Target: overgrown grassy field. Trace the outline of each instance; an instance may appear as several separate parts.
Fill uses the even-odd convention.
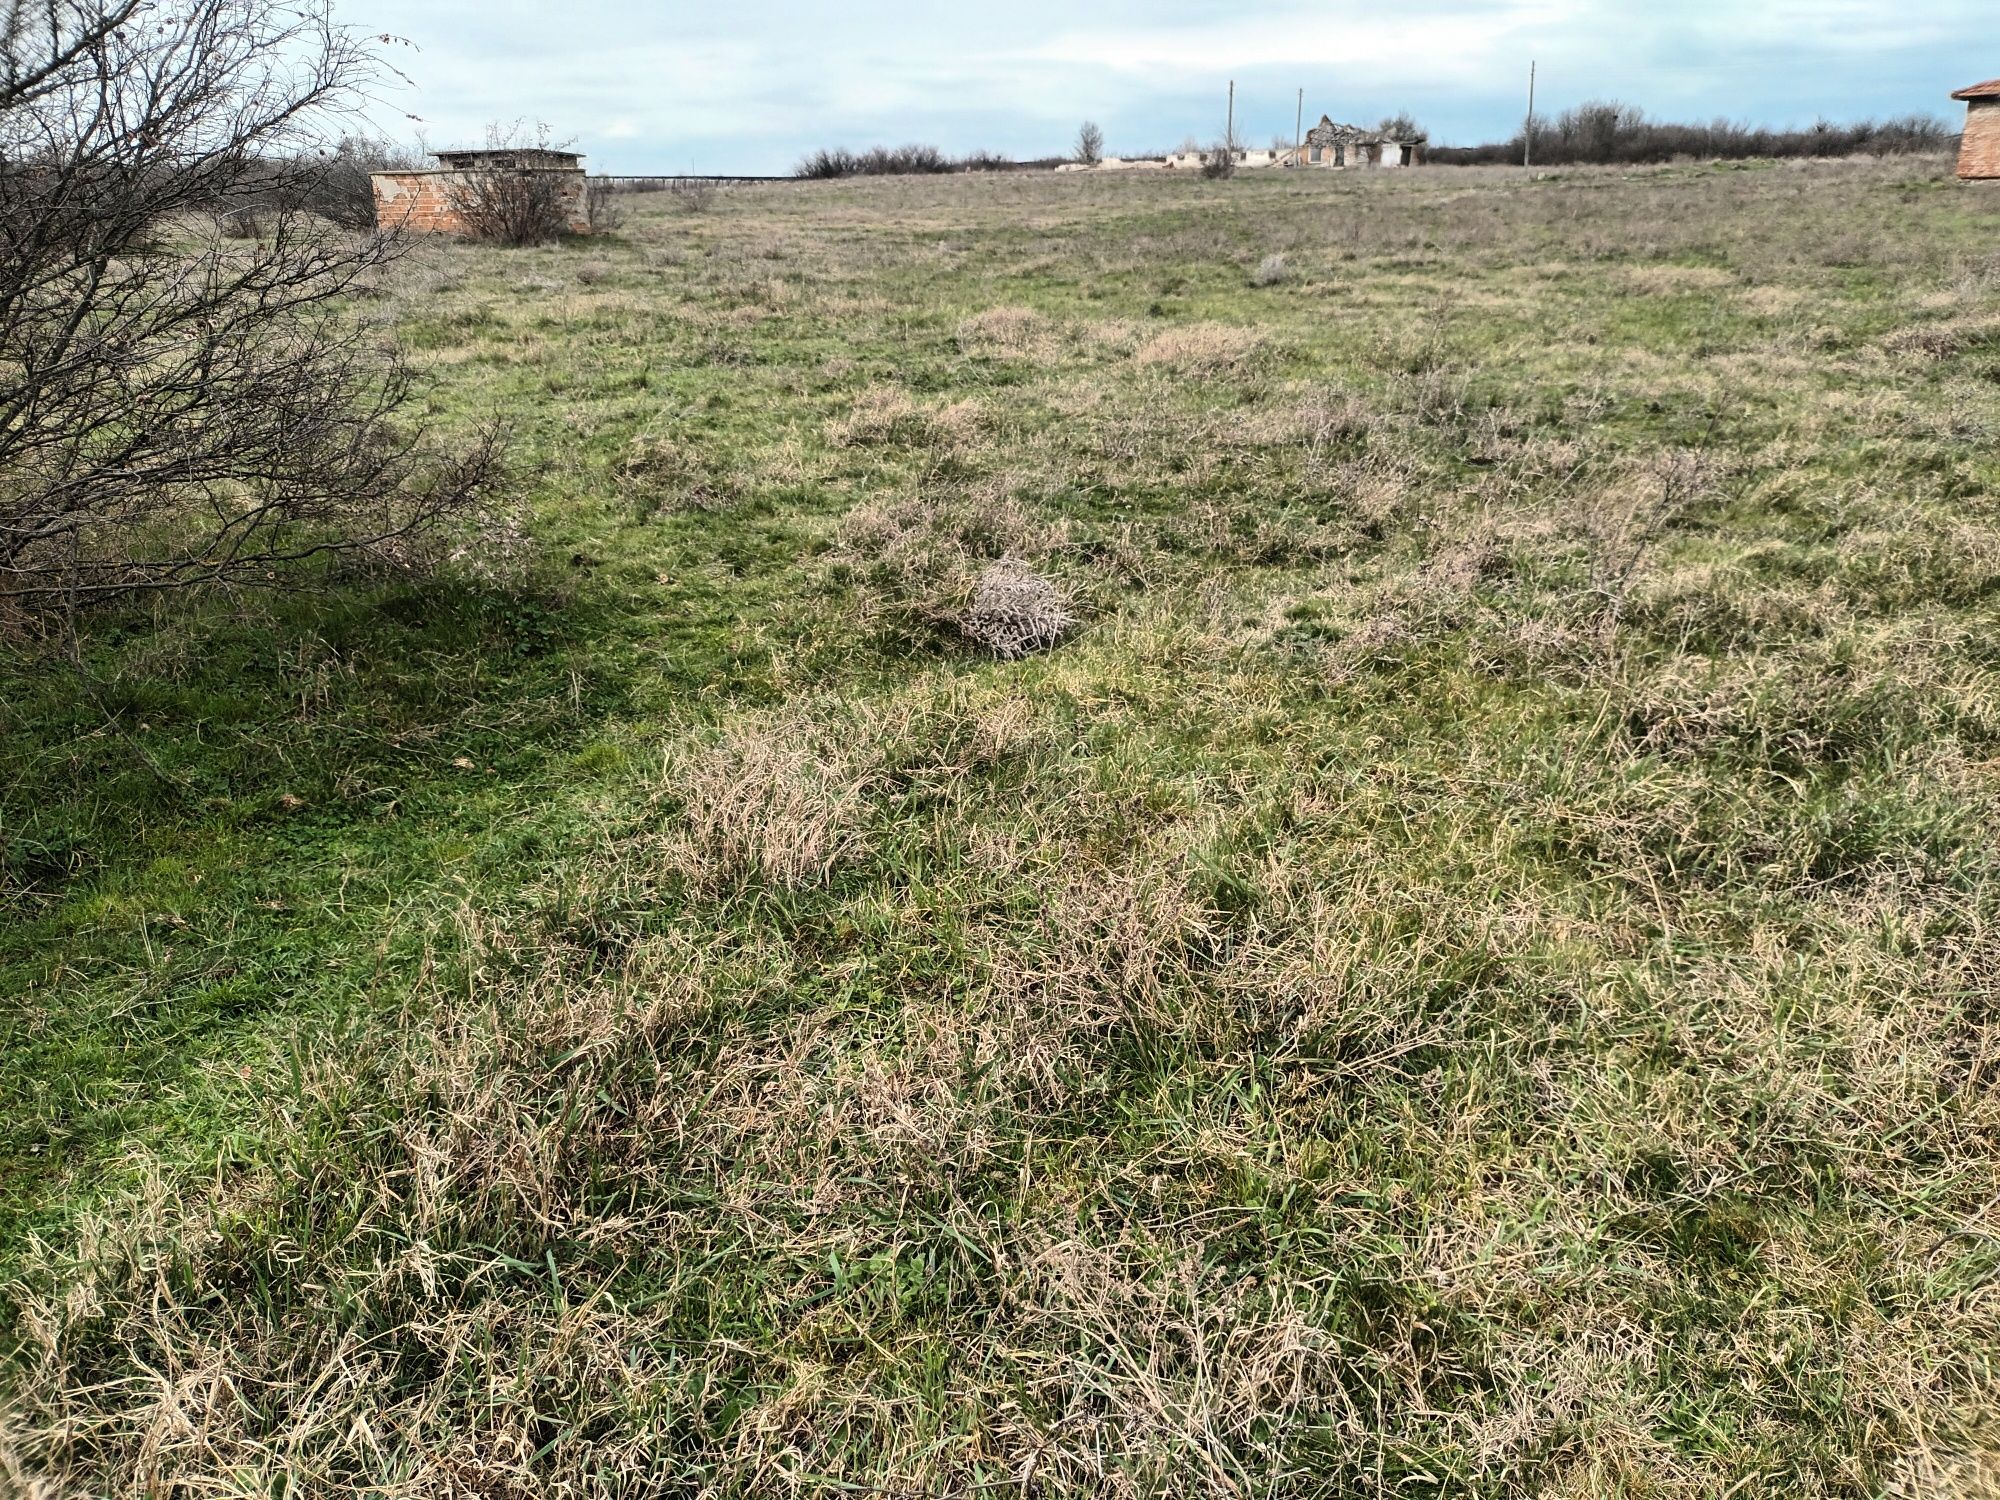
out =
[[[96,617],[82,639],[91,686],[16,623],[0,663],[0,1327],[11,1332],[0,1490],[44,1497],[2000,1495],[2000,198],[1927,163],[1236,179],[995,177],[738,190],[701,215],[639,198],[617,239],[530,252],[427,245],[352,310],[419,355],[447,430],[498,415],[515,430],[516,501],[443,568]],[[976,614],[995,576],[1046,580],[1071,624],[1052,648],[1001,660]]]

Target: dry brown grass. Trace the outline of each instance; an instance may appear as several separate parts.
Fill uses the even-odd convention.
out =
[[[1046,360],[1057,354],[1064,344],[1064,331],[1046,316],[1029,308],[1001,307],[987,310],[959,324],[956,336],[958,347],[966,354],[983,358],[1017,360]]]
[[[1169,329],[1154,336],[1138,348],[1132,358],[1141,365],[1162,367],[1176,373],[1201,376],[1217,376],[1237,371],[1252,361],[1264,347],[1266,339],[1255,330],[1214,323],[1203,323]]]
[[[980,430],[983,416],[978,402],[969,400],[939,406],[920,403],[901,390],[889,386],[869,389],[856,398],[850,413],[827,424],[827,440],[838,447],[878,446],[892,443],[951,450],[971,442]]]
[[[680,804],[681,822],[667,835],[667,863],[693,885],[710,887],[754,876],[781,887],[795,888],[824,882],[838,866],[863,852],[862,819],[872,781],[881,771],[872,724],[848,714],[829,721],[810,704],[733,724],[718,739],[679,746],[669,753],[662,779],[663,795]]]
[[[1076,623],[1074,590],[1037,572],[1033,565],[1054,558],[1063,548],[1063,528],[1040,522],[993,484],[962,495],[898,500],[859,507],[842,522],[832,557],[836,577],[854,576],[865,584],[873,610],[900,624],[924,632],[946,631],[1007,658],[1052,645]]]

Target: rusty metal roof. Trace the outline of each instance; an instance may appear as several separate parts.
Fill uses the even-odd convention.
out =
[[[1995,98],[2000,98],[2000,79],[1992,79],[1954,92],[1951,96],[1954,100],[1967,101]]]

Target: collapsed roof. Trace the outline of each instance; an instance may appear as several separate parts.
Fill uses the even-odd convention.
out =
[[[1333,122],[1329,116],[1323,116],[1320,124],[1307,132],[1306,141],[1308,145],[1411,145],[1424,143],[1427,138],[1421,134],[1404,137],[1385,134],[1380,130]]]

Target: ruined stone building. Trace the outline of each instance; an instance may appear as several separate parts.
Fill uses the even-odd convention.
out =
[[[1308,167],[1330,169],[1419,166],[1423,163],[1427,139],[1419,134],[1406,139],[1351,125],[1338,124],[1324,114],[1319,124],[1308,132],[1301,146],[1279,145],[1268,149],[1236,147],[1233,151],[1235,165],[1241,169]],[[1065,163],[1055,169],[1062,172],[1107,172],[1161,169],[1199,171],[1218,148],[1190,145],[1161,157],[1139,158],[1107,157],[1096,163]]]
[[[1356,167],[1410,167],[1422,164],[1425,141],[1421,139],[1401,140],[1355,126],[1337,123],[1324,115],[1319,124],[1306,133],[1303,166],[1336,169]]]
[[[1955,92],[1951,97],[1968,105],[1968,112],[1958,168],[1958,177],[1969,180],[2000,179],[2000,79],[1993,79]]]
[[[440,166],[427,170],[377,172],[371,175],[378,223],[382,228],[399,228],[422,233],[465,233],[456,204],[481,174],[508,173],[553,174],[568,233],[588,234],[587,181],[580,153],[539,148],[445,150],[431,153]]]

